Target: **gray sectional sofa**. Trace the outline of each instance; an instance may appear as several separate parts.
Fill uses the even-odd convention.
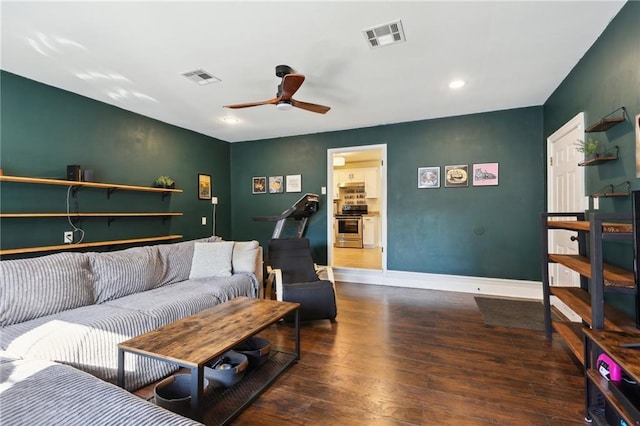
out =
[[[229,242],[212,237],[207,239],[141,247],[102,253],[60,253],[28,259],[0,261],[0,348],[7,359],[2,364],[2,380],[0,384],[1,422],[5,425],[5,414],[16,415],[21,410],[5,409],[21,402],[13,395],[18,387],[15,375],[6,369],[27,370],[31,364],[36,372],[28,380],[34,380],[44,373],[55,371],[65,375],[83,375],[72,380],[95,380],[96,398],[105,387],[111,392],[129,394],[109,383],[115,383],[117,368],[117,343],[239,296],[259,297],[262,279],[262,251],[257,242]],[[176,366],[147,358],[131,355],[126,357],[125,382],[130,391],[160,379],[177,370]],[[148,403],[139,399],[122,396],[130,403]]]

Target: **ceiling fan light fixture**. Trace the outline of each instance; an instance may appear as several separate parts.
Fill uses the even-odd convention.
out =
[[[278,110],[285,111],[291,110],[293,107],[292,103],[289,101],[281,101],[276,104],[276,107]]]

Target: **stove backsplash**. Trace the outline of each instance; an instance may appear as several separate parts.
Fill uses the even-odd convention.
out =
[[[340,200],[342,201],[342,205],[366,205],[367,201],[365,197],[365,189],[364,185],[360,186],[352,186],[340,188]]]
[[[338,199],[334,200],[334,214],[341,214],[343,205],[366,205],[369,212],[379,212],[379,200],[372,198],[366,198],[365,186],[364,185],[353,185],[339,188],[339,195]]]

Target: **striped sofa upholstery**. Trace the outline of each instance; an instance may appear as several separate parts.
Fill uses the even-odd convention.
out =
[[[0,425],[35,425],[96,426],[100,425],[155,426],[193,426],[201,424],[189,419],[178,415],[157,406],[87,373],[68,366],[47,361],[31,360],[19,360],[1,363],[0,372],[0,399],[2,403],[0,414]]]
[[[117,343],[239,296],[257,297],[262,274],[262,251],[256,244],[238,244],[240,251],[257,248],[251,261],[255,267],[248,273],[246,260],[232,276],[189,279],[195,242],[215,242],[217,238],[141,247],[105,253],[69,253],[0,262],[0,348],[27,360],[47,360],[69,365],[115,384],[117,371]],[[133,390],[160,379],[177,370],[177,366],[148,358],[132,355],[126,357],[125,382],[127,389]]]

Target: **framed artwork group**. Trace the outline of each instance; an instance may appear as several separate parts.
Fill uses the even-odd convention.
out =
[[[473,186],[498,186],[499,163],[478,163],[472,165],[470,172],[468,164],[450,165],[444,166],[444,172],[441,177],[441,166],[418,167],[418,188],[441,188],[441,180],[444,180],[444,187],[468,187],[470,179]]]
[[[278,176],[273,176],[265,177],[267,176],[253,177],[252,180],[252,194],[264,194],[266,193],[275,194],[287,192],[301,192],[302,188],[301,181],[301,175],[290,175],[284,176],[280,175]]]

